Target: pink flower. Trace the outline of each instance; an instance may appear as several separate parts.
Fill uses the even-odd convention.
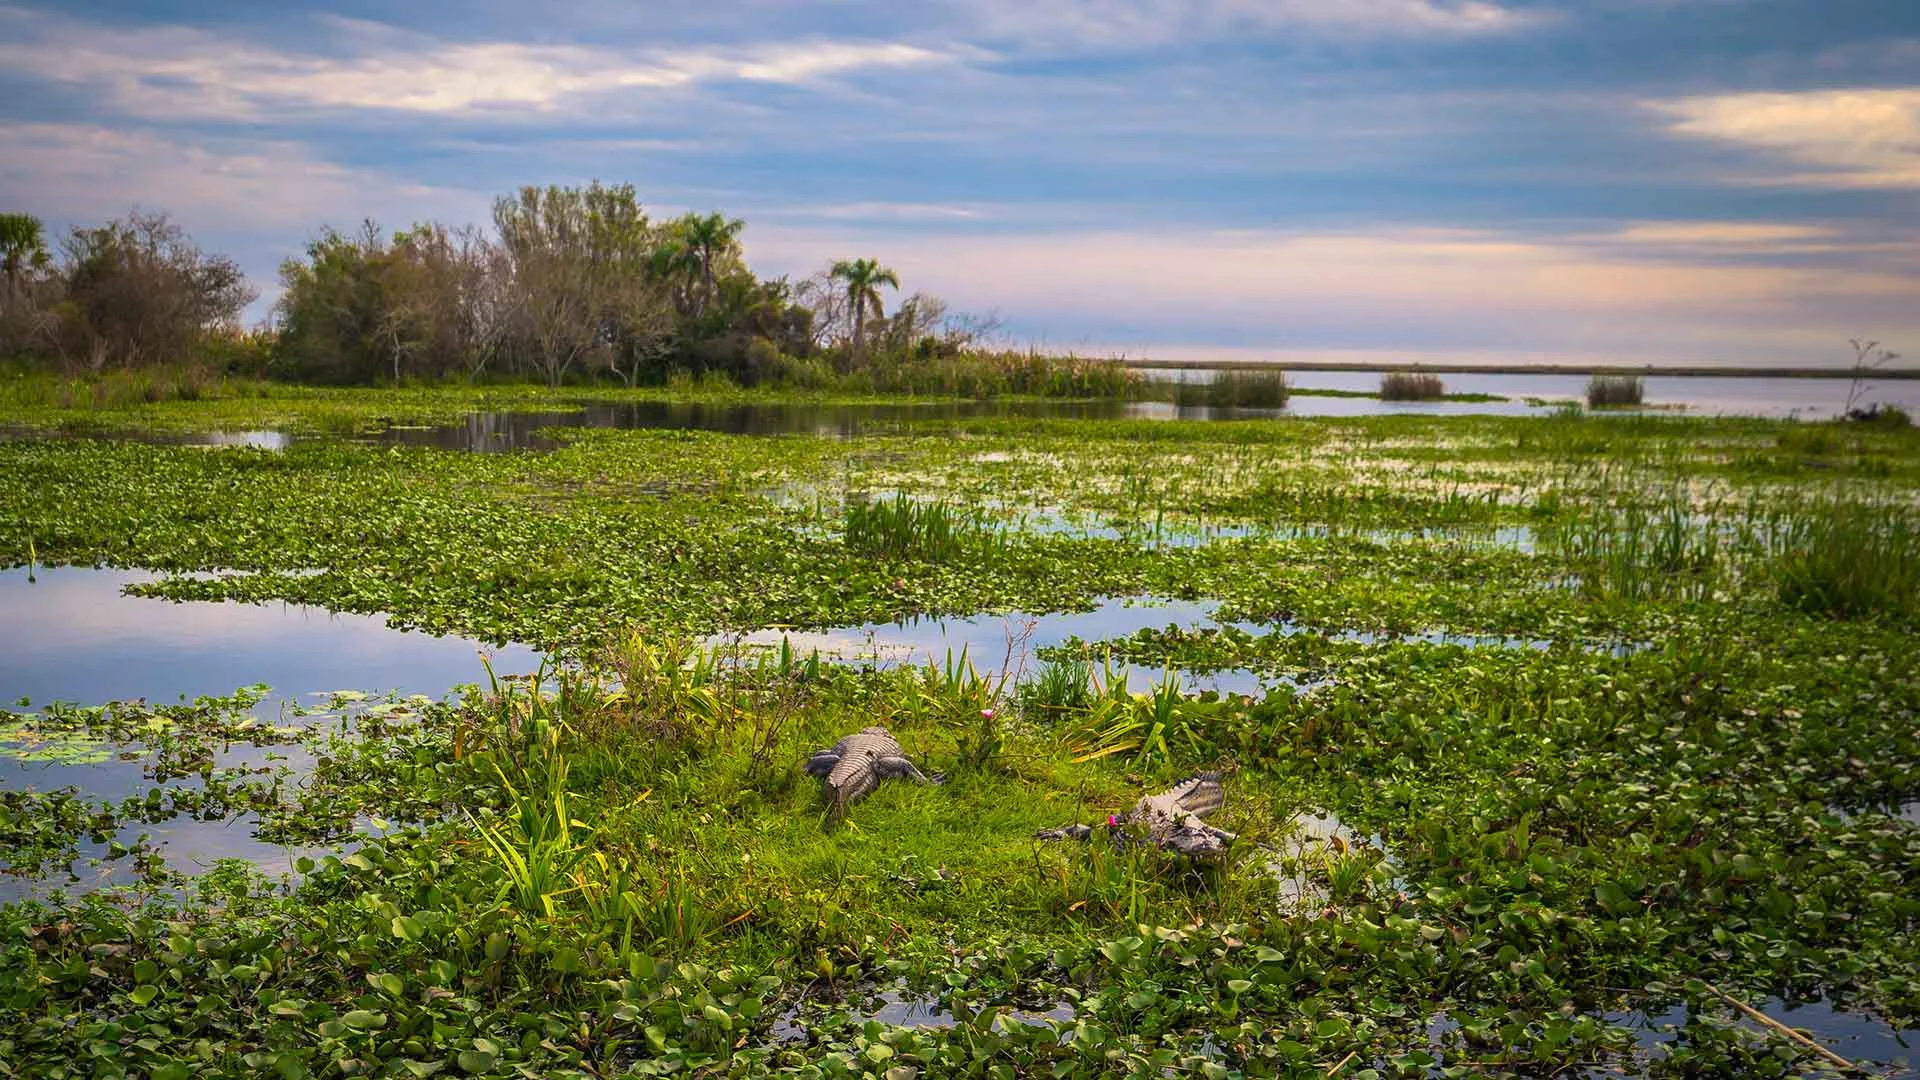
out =
[[[994,717],[995,712],[992,708],[981,710],[980,714],[982,718],[990,720]]]

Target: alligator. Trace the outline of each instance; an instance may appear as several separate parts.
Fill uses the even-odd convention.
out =
[[[1109,815],[1106,825],[1118,843],[1126,834],[1122,829],[1131,825],[1144,826],[1147,841],[1162,849],[1200,859],[1218,858],[1236,838],[1235,834],[1205,824],[1201,819],[1224,805],[1225,794],[1219,773],[1209,772],[1189,777],[1163,793],[1142,797],[1125,815]],[[1094,826],[1076,824],[1038,832],[1035,838],[1044,840],[1085,839],[1093,833]]]
[[[834,746],[811,755],[804,767],[807,774],[823,778],[823,790],[836,816],[843,815],[849,806],[872,792],[885,779],[909,779],[922,784],[939,784],[940,778],[929,779],[916,768],[886,727],[872,726],[842,738]]]

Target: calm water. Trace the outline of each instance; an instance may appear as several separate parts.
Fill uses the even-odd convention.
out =
[[[964,652],[979,672],[988,676],[1031,674],[1038,665],[1036,651],[1078,640],[1089,644],[1125,638],[1147,629],[1216,629],[1229,626],[1251,634],[1289,635],[1320,632],[1291,622],[1269,624],[1218,620],[1216,602],[1127,596],[1102,599],[1091,611],[1033,614],[1017,612],[959,617],[934,617],[824,629],[770,628],[723,640],[776,648],[784,637],[799,656],[818,649],[823,658],[880,666],[942,664]],[[1325,632],[1330,639],[1366,643],[1402,641],[1473,647],[1548,649],[1551,640],[1457,633],[1435,629],[1400,636],[1348,630]],[[1290,678],[1240,669],[1202,673],[1182,672],[1179,676],[1183,690],[1264,696],[1267,691],[1296,685]],[[1115,663],[1110,671],[1138,692],[1165,678],[1163,668]],[[1633,646],[1610,645],[1601,647],[1620,654]]]
[[[1785,418],[1826,419],[1842,413],[1851,384],[1846,378],[1753,378],[1655,375],[1644,378],[1646,405],[1683,407],[1687,412],[1704,415],[1747,415]],[[1584,401],[1587,376],[1569,375],[1440,373],[1448,393],[1490,393],[1513,399],[1503,403],[1397,403],[1368,399],[1346,399],[1294,396],[1285,411],[1297,415],[1362,415],[1409,412],[1527,415],[1541,411],[1524,403],[1526,398]],[[1375,371],[1289,371],[1288,380],[1294,387],[1376,393],[1383,373]],[[1920,414],[1920,380],[1868,380],[1861,401],[1897,405],[1911,413]],[[1184,382],[1208,383],[1220,373],[1213,369],[1148,369],[1140,369],[1151,377]]]
[[[457,685],[485,681],[481,646],[469,640],[393,630],[378,616],[339,614],[301,605],[168,601],[122,595],[122,587],[159,577],[147,571],[58,567],[49,568],[0,571],[0,677],[0,701],[15,709],[23,698],[36,707],[55,700],[84,704],[140,699],[159,704],[229,693],[262,682],[274,688],[253,710],[264,719],[277,719],[295,704],[318,706],[333,692],[347,690],[441,697]],[[266,843],[253,836],[258,819],[246,814],[206,822],[183,816],[155,824],[129,823],[116,838],[128,844],[144,833],[170,869],[200,873],[222,858],[241,858],[274,875],[291,873],[295,858],[324,850]],[[80,765],[27,761],[0,753],[0,788],[47,791],[74,786],[93,799],[119,800],[154,786],[142,773],[149,754],[129,747],[130,757]],[[130,860],[104,861],[105,845],[87,842],[67,875],[39,881],[0,878],[0,902],[64,888],[92,888],[132,881]],[[290,746],[239,747],[217,754],[218,768],[288,768],[295,779],[313,765],[309,751]],[[536,652],[521,646],[487,650],[500,674],[529,672],[539,666]],[[173,787],[198,787],[196,778],[171,781]]]
[[[122,595],[122,587],[159,578],[149,571],[59,567],[37,569],[32,583],[25,568],[0,571],[0,639],[9,643],[0,653],[0,700],[11,704],[24,696],[36,705],[55,700],[91,704],[139,698],[158,703],[231,693],[241,687],[265,682],[276,691],[259,708],[274,711],[281,695],[311,701],[308,695],[342,689],[442,696],[454,685],[486,681],[478,642],[389,629],[381,616],[331,613],[320,608],[279,603],[175,602]],[[522,645],[487,651],[501,673],[530,671],[538,664],[537,654]]]

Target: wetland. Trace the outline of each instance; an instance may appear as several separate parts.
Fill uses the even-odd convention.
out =
[[[0,1076],[811,1076],[1912,1076],[1920,1001],[1920,434],[1900,426],[1739,416],[1609,414],[1463,401],[1238,411],[1157,401],[908,399],[695,386],[653,390],[299,389],[159,402],[0,405],[0,1001]],[[1100,832],[1084,843],[1037,843],[1037,831],[1102,819],[1198,771],[1223,774],[1228,856],[1201,864]],[[837,821],[802,762],[866,725],[885,725],[936,786],[886,782]]]

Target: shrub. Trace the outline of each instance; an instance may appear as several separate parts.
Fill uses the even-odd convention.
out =
[[[1642,404],[1644,396],[1644,380],[1636,376],[1595,375],[1590,378],[1586,392],[1588,405],[1592,407],[1619,406],[1636,406]]]
[[[1402,401],[1434,400],[1443,397],[1445,392],[1443,381],[1438,375],[1425,373],[1393,372],[1383,375],[1380,385],[1380,396],[1383,400]]]

